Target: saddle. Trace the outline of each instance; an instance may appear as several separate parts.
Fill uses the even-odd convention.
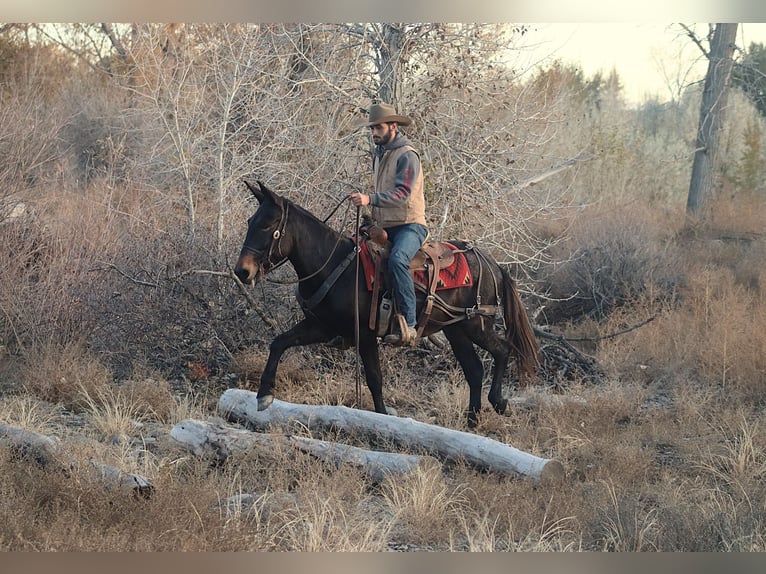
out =
[[[426,293],[425,303],[417,322],[417,336],[421,337],[431,315],[436,290],[468,286],[472,285],[472,278],[464,256],[464,251],[449,243],[426,240],[410,262],[410,272],[417,288]],[[368,289],[372,291],[372,304],[370,309],[369,324],[370,329],[375,330],[378,336],[383,336],[388,332],[393,301],[391,297],[381,297],[381,289],[387,281],[387,263],[390,252],[391,245],[384,230],[376,226],[368,226],[359,230],[368,237],[361,242],[360,253]]]

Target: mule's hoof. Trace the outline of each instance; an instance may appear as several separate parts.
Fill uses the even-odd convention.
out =
[[[257,405],[258,411],[262,411],[268,408],[272,403],[274,399],[273,395],[269,394],[262,397],[258,397],[257,401]]]
[[[506,414],[507,409],[508,405],[508,399],[504,398],[493,405],[494,410],[499,414],[502,415]]]

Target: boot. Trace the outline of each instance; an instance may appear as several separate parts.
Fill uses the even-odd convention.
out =
[[[417,331],[415,327],[409,326],[405,326],[401,332],[388,335],[383,339],[385,343],[402,346],[415,346],[417,339]]]

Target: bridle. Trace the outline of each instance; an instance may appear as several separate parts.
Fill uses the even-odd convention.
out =
[[[289,256],[283,255],[281,247],[281,240],[285,235],[288,219],[288,212],[290,205],[290,201],[285,201],[281,210],[280,220],[272,234],[272,240],[269,245],[265,260],[263,251],[243,244],[242,251],[249,253],[255,257],[262,269],[264,276],[281,266],[288,261]],[[282,284],[287,284],[300,283],[314,277],[323,271],[327,266],[331,260],[343,236],[342,234],[338,234],[338,238],[326,260],[321,267],[312,273],[304,277],[289,281],[283,281],[266,278],[266,280],[273,283]],[[322,222],[326,223],[347,198],[345,196]],[[272,260],[272,255],[276,252],[281,259],[275,264]],[[348,216],[349,210],[346,210],[346,217]],[[346,220],[344,217],[344,225]],[[265,261],[266,264],[260,262]]]
[[[285,203],[285,207],[281,209],[280,220],[272,234],[272,240],[269,245],[268,250],[264,259],[262,250],[256,249],[247,245],[243,245],[242,250],[254,256],[257,260],[263,271],[264,275],[283,265],[289,258],[282,255],[281,244],[281,239],[285,234],[285,230],[288,219],[288,215],[289,203]],[[275,247],[281,259],[276,263],[272,263],[272,255],[275,251]],[[265,264],[260,262],[265,260]],[[265,266],[269,263],[269,267]]]

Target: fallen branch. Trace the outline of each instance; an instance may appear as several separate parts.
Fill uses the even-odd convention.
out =
[[[20,428],[7,425],[0,425],[0,447],[9,448],[19,459],[32,461],[43,467],[68,473],[79,468],[78,461],[61,450],[57,439],[35,432]],[[121,491],[137,494],[145,498],[149,497],[154,489],[153,485],[142,476],[124,472],[119,469],[92,461],[88,461],[89,470],[93,478],[97,479],[103,483],[108,490],[117,489]]]
[[[375,481],[382,481],[386,476],[406,474],[434,460],[429,457],[367,450],[344,444],[290,435],[277,435],[258,433],[219,424],[187,419],[178,423],[171,431],[171,437],[199,457],[209,456],[221,463],[233,454],[250,451],[254,449],[264,449],[270,452],[286,446],[294,448],[328,462],[338,467],[342,464],[349,464],[358,468]]]
[[[565,337],[561,335],[555,335],[536,326],[533,327],[534,332],[539,338],[553,340],[555,344],[541,346],[540,354],[542,366],[539,373],[542,379],[549,383],[555,388],[563,387],[563,380],[582,380],[592,383],[600,383],[603,378],[603,374],[599,368],[595,359],[586,355],[574,347],[570,342],[596,342],[620,336],[642,327],[656,319],[657,315],[653,315],[641,322],[612,333],[596,337]]]
[[[564,475],[563,465],[559,461],[538,457],[497,441],[473,434],[419,422],[409,418],[402,418],[341,406],[299,405],[276,400],[264,411],[257,411],[257,393],[238,389],[228,389],[222,394],[218,404],[219,411],[231,420],[245,423],[259,430],[268,430],[294,422],[314,430],[336,429],[350,433],[363,433],[374,438],[390,441],[416,452],[426,452],[435,457],[456,462],[464,462],[482,470],[525,477],[537,483],[560,478]]]
[[[567,338],[569,341],[582,342],[596,342],[620,336],[644,326],[658,317],[654,315],[641,322],[609,334],[595,337]]]
[[[579,379],[586,380],[592,383],[599,383],[603,378],[595,359],[584,354],[574,347],[565,337],[549,333],[537,327],[533,327],[535,334],[542,338],[555,341],[556,345],[543,345],[540,350],[541,362],[540,376],[556,388],[564,386],[561,381],[567,379]]]

